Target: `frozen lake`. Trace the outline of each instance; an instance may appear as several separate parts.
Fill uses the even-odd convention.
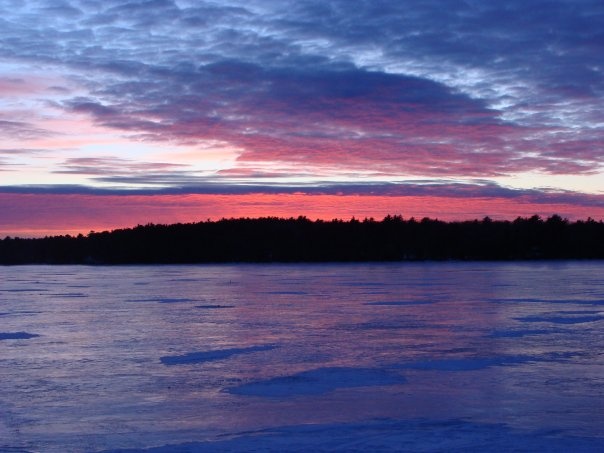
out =
[[[433,263],[306,265],[134,266],[115,267],[59,266],[0,267],[0,452],[45,452],[149,451],[156,452],[233,451],[469,451],[604,451],[604,262],[558,263]]]

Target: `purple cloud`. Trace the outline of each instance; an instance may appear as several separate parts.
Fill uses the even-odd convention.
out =
[[[43,137],[51,135],[51,132],[38,127],[28,122],[4,120],[0,120],[0,136],[4,138],[13,139],[31,139]]]
[[[211,139],[241,150],[234,171],[244,168],[266,176],[262,165],[271,165],[273,176],[288,176],[294,166],[322,176],[328,173],[406,177],[484,178],[533,171],[552,174],[589,174],[601,171],[604,164],[604,68],[601,62],[604,46],[604,6],[600,0],[549,0],[493,2],[452,0],[298,1],[231,0],[228,4],[202,1],[191,4],[169,0],[84,2],[79,0],[40,1],[15,4],[0,21],[0,57],[14,65],[39,65],[61,74],[68,91],[53,91],[52,105],[62,108],[65,115],[89,115],[96,123],[134,139],[195,145]],[[201,177],[185,168],[133,162],[109,162],[98,157],[78,157],[60,164],[58,173],[90,176],[92,182],[134,183],[192,185]],[[35,125],[6,117],[0,124],[2,136],[27,140],[47,133]]]

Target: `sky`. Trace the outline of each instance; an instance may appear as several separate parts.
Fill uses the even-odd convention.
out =
[[[559,214],[570,219],[604,219],[604,3],[600,0],[283,0],[208,1],[176,0],[54,0],[44,1],[0,0],[0,237],[84,233],[148,223],[189,222],[226,217],[305,216],[314,219],[382,217],[387,214],[455,220]]]

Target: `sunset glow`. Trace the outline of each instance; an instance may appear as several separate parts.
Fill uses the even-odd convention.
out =
[[[500,219],[557,213],[563,217],[604,219],[604,121],[603,8],[600,1],[489,2],[441,1],[219,1],[160,0],[151,2],[118,0],[99,2],[38,0],[33,2],[5,2],[0,37],[0,237],[77,233],[153,223],[187,222],[245,216],[306,216],[313,219],[383,217],[388,214],[450,220],[489,217]]]
[[[546,217],[556,213],[570,219],[604,218],[604,207],[576,206],[569,202],[553,202],[535,203],[527,196],[513,200],[502,198],[467,198],[434,196],[419,197],[415,196],[327,195],[281,194],[211,195],[207,194],[167,195],[83,195],[1,194],[0,199],[0,209],[6,214],[0,226],[9,236],[35,236],[62,234],[76,234],[107,230],[147,223],[170,224],[243,217],[297,217],[304,212],[308,218],[321,220],[360,218],[374,218],[380,220],[391,212],[402,212],[406,218],[413,217],[419,220],[424,217],[446,220],[457,220],[489,216],[494,219],[511,219],[517,216],[529,217],[535,214]]]

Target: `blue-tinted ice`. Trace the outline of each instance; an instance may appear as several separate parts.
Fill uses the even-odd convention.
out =
[[[162,452],[275,450],[404,451],[604,451],[604,278],[604,262],[566,263],[446,263],[91,267],[81,266],[0,267],[0,451],[80,452],[139,450]]]

